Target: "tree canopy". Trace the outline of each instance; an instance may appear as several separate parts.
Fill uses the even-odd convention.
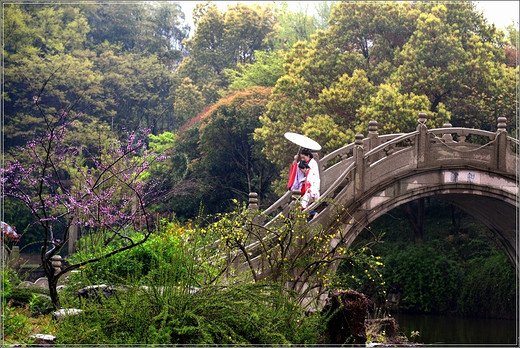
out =
[[[127,130],[151,128],[150,144],[172,155],[169,160],[152,169],[149,174],[169,177],[162,188],[168,194],[156,206],[157,211],[187,218],[194,217],[202,206],[208,211],[227,210],[231,199],[246,200],[248,191],[257,191],[266,205],[283,189],[279,184],[292,157],[283,134],[288,131],[306,134],[323,144],[323,155],[353,141],[356,133],[366,133],[370,119],[378,121],[380,133],[407,132],[415,129],[417,113],[427,112],[431,128],[449,122],[456,126],[495,130],[497,117],[507,117],[510,134],[516,136],[516,93],[518,86],[518,30],[512,25],[503,31],[488,23],[472,2],[323,2],[311,9],[307,3],[294,12],[287,3],[258,5],[236,4],[221,12],[213,2],[197,4],[193,14],[194,28],[192,37],[179,3],[14,3],[3,5],[4,109],[5,152],[14,157],[20,154],[16,146],[24,144],[46,125],[34,106],[36,102],[53,115],[72,108],[83,117],[69,128],[69,141],[78,140],[95,153],[102,143],[118,137]]]

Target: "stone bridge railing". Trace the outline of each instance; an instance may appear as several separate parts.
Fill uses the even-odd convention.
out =
[[[411,133],[382,135],[377,134],[377,121],[370,121],[368,137],[364,138],[362,134],[357,134],[355,142],[338,149],[328,154],[319,161],[321,176],[321,185],[322,199],[309,206],[309,210],[323,211],[327,206],[329,201],[336,198],[348,184],[354,182],[353,200],[364,194],[366,190],[374,188],[374,184],[398,176],[400,171],[408,171],[412,168],[423,169],[442,166],[447,168],[463,164],[469,168],[483,168],[510,177],[516,177],[516,162],[510,158],[516,158],[519,140],[507,136],[505,118],[499,118],[497,131],[493,132],[476,129],[453,127],[449,123],[438,129],[427,129],[425,123],[427,115],[420,113],[417,130]],[[282,197],[260,214],[267,227],[277,215],[287,213],[297,195],[287,191]],[[399,158],[402,163],[397,169],[394,161],[388,159]]]

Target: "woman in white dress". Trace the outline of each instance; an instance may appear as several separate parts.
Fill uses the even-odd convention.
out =
[[[302,198],[301,203],[303,209],[305,209],[314,201],[320,199],[320,178],[318,165],[311,152],[309,149],[303,148],[300,153],[302,159],[306,162],[309,167],[307,171],[305,185],[305,193]]]

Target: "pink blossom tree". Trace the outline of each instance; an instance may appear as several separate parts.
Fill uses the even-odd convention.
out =
[[[43,229],[41,240],[41,263],[49,284],[50,297],[55,308],[59,308],[60,304],[57,289],[58,280],[65,274],[84,265],[95,262],[132,248],[144,243],[153,231],[149,213],[146,208],[153,200],[157,193],[153,184],[142,179],[145,173],[154,162],[164,160],[163,156],[148,151],[145,140],[150,130],[127,132],[125,139],[106,142],[101,151],[94,153],[77,142],[66,141],[66,136],[76,120],[83,116],[73,110],[73,105],[56,112],[51,109],[47,112],[41,104],[43,88],[39,95],[33,97],[34,105],[43,119],[45,126],[41,133],[37,134],[16,152],[17,158],[6,159],[1,171],[2,197],[9,197],[20,200],[30,209],[36,221]],[[93,251],[90,259],[74,264],[67,264],[59,271],[52,267],[51,258],[59,253],[69,240],[71,230],[75,225],[80,226],[91,234],[96,236],[106,244],[111,243],[118,245],[116,249],[101,251]],[[131,238],[129,233],[134,230],[139,230],[141,238]]]

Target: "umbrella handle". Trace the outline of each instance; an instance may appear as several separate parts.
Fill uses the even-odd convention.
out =
[[[298,151],[296,155],[297,156],[297,160],[295,161],[299,162],[300,158],[300,154],[301,150],[302,147],[300,145]]]

